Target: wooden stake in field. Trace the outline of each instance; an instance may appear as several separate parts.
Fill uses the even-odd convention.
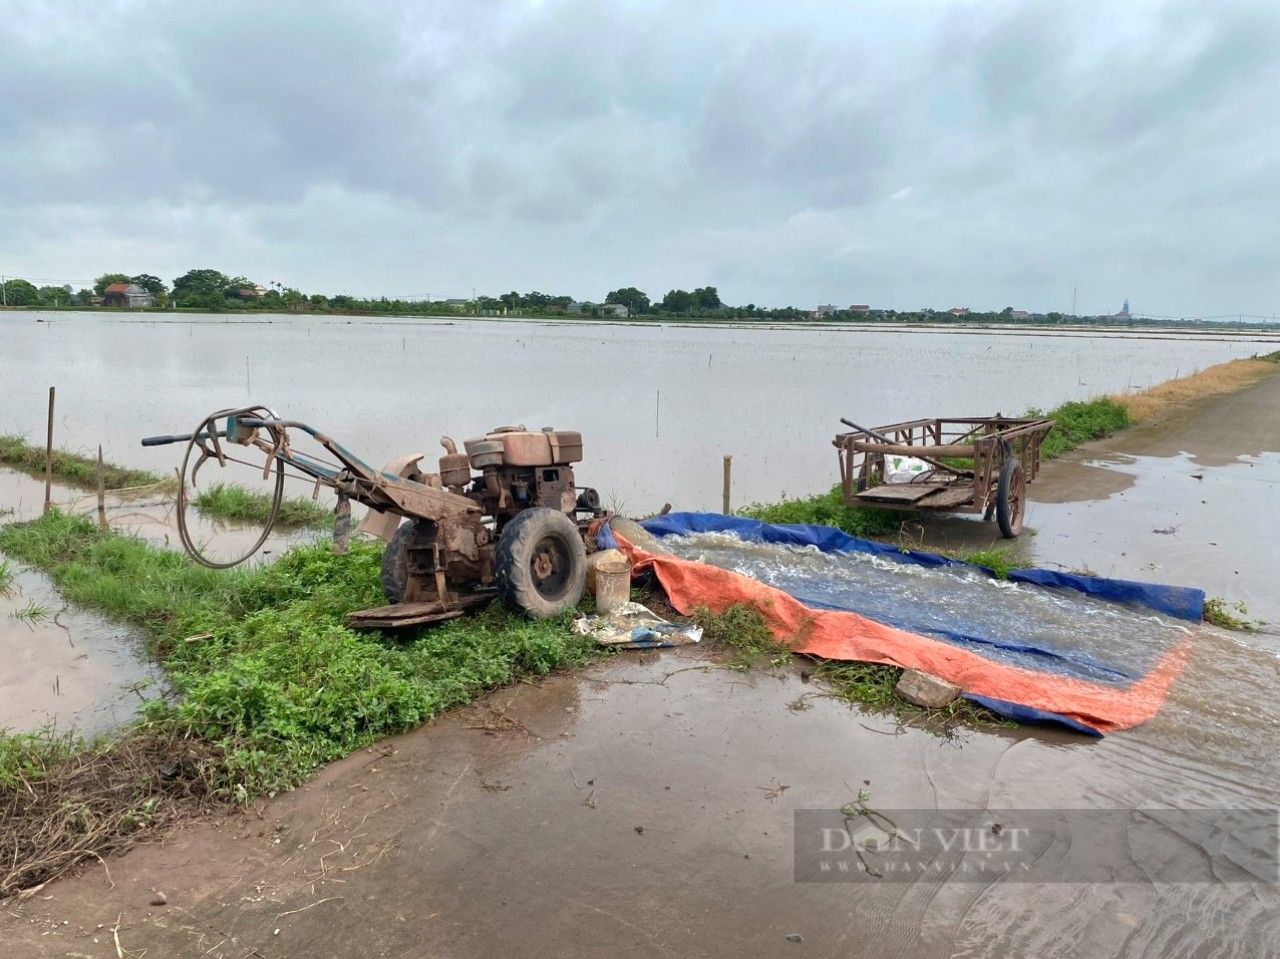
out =
[[[105,483],[102,447],[99,443],[97,461],[97,510],[100,527],[105,529],[107,525],[105,509]]]
[[[43,513],[47,513],[52,508],[51,493],[53,446],[54,416],[55,404],[55,387],[51,386],[49,390],[45,475],[45,495],[43,507]]]
[[[725,454],[723,460],[722,514],[726,515],[731,515],[731,484],[732,456]]]

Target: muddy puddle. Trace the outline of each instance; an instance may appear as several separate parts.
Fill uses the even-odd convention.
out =
[[[0,554],[15,574],[9,589],[0,600],[0,728],[27,732],[48,725],[90,736],[118,727],[135,717],[145,699],[162,694],[163,674],[147,657],[143,639],[133,630],[66,603],[48,578]],[[143,491],[126,495],[107,493],[106,518],[111,528],[133,535],[162,548],[180,550],[172,499]],[[0,523],[28,520],[41,515],[44,498],[44,482],[20,472],[0,468]],[[250,525],[212,521],[192,513],[192,534],[216,556],[234,556],[248,548],[256,538],[259,529]],[[62,511],[97,518],[96,495],[55,483],[51,500]],[[273,534],[260,561],[267,561],[313,533]]]
[[[1250,617],[1266,620],[1268,632],[1280,633],[1280,589],[1276,588],[1275,571],[1280,568],[1280,543],[1273,511],[1280,498],[1280,453],[1267,452],[1230,458],[1224,465],[1207,465],[1208,460],[1184,452],[1173,456],[1138,456],[1112,455],[1073,467],[1073,482],[1058,485],[1061,502],[1033,502],[1028,519],[1034,525],[1033,552],[1037,561],[1107,576],[1195,586],[1212,596],[1246,604]]]
[[[88,737],[116,728],[135,716],[144,700],[163,694],[163,673],[149,662],[141,639],[132,631],[95,614],[67,605],[47,577],[19,567],[10,560],[15,575],[0,601],[0,729],[29,732],[50,725],[61,731],[74,731]]]

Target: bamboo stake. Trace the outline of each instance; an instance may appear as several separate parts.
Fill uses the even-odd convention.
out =
[[[725,454],[723,460],[722,512],[726,515],[731,515],[731,486],[732,456]]]
[[[55,402],[55,387],[51,386],[49,391],[45,475],[45,495],[43,507],[43,513],[47,513],[52,508],[51,493],[53,446],[54,416]]]
[[[107,525],[105,509],[105,483],[102,447],[99,443],[97,461],[97,509],[100,526],[105,529]]]

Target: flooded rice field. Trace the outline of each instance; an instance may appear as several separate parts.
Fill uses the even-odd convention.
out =
[[[375,464],[417,449],[435,458],[441,433],[463,438],[509,422],[581,430],[586,457],[578,477],[622,513],[643,514],[669,501],[679,509],[719,508],[723,454],[733,455],[735,504],[819,491],[836,482],[836,461],[830,442],[843,415],[869,425],[919,416],[1011,413],[1108,392],[1139,389],[1213,364],[1277,348],[1266,336],[1054,334],[725,327],[286,316],[144,316],[0,312],[0,382],[4,383],[0,430],[42,438],[48,385],[58,386],[58,444],[87,450],[103,442],[108,460],[167,472],[177,462],[176,448],[140,449],[143,434],[186,432],[209,410],[253,400],[322,428]]]

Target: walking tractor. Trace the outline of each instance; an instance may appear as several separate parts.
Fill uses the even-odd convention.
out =
[[[1003,535],[1011,539],[1021,533],[1026,503],[1025,487],[1039,472],[1041,442],[1055,424],[1053,420],[997,416],[992,417],[914,420],[868,429],[842,418],[851,431],[838,434],[833,442],[838,451],[844,502],[850,506],[866,505],[894,509],[981,513],[988,522],[994,516]]]
[[[178,527],[183,546],[196,561],[213,568],[228,568],[248,560],[267,540],[282,502],[286,467],[337,493],[334,545],[345,550],[350,534],[352,499],[371,509],[361,529],[386,540],[380,577],[389,605],[348,614],[347,623],[356,628],[388,628],[436,623],[461,616],[466,609],[499,598],[533,618],[548,618],[576,605],[583,594],[586,572],[585,538],[589,524],[603,516],[596,490],[576,486],[572,464],[582,460],[582,436],[577,432],[504,427],[466,441],[462,453],[451,438],[443,437],[437,472],[428,474],[419,468],[423,453],[403,457],[380,469],[373,468],[332,439],[305,423],[281,419],[265,406],[222,410],[206,417],[190,435],[145,437],[144,447],[186,442],[178,491]],[[237,458],[238,448],[254,448],[264,454],[263,480],[275,479],[270,514],[258,540],[243,556],[225,562],[208,557],[193,541],[187,526],[188,488],[206,462],[256,464]],[[305,433],[337,461],[331,462],[293,449],[293,432]]]

